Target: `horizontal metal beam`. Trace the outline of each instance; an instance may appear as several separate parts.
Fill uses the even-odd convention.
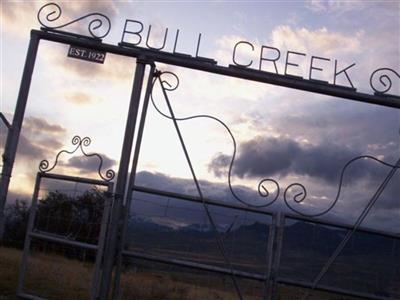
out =
[[[351,290],[338,288],[324,285],[319,285],[313,289],[324,292],[329,292],[342,295],[359,297],[363,299],[378,300],[400,300],[399,298],[396,298],[380,296],[368,293],[364,293],[358,292]],[[312,287],[312,283],[282,278],[278,278],[276,282],[283,284],[305,288],[310,288]]]
[[[53,242],[58,243],[65,244],[71,246],[87,249],[93,250],[97,250],[98,246],[96,245],[70,240],[60,237],[52,235],[49,235],[41,231],[40,232],[36,231],[37,232],[33,232],[29,233],[30,236],[39,239]]]
[[[45,178],[54,179],[66,181],[77,182],[87,184],[97,185],[104,186],[108,186],[112,183],[105,181],[88,178],[73,176],[64,175],[60,174],[55,174],[49,173],[40,172],[36,173],[42,178]]]
[[[400,97],[396,96],[380,94],[372,95],[358,92],[351,88],[345,87],[309,80],[241,67],[233,66],[226,67],[217,65],[214,60],[206,58],[197,58],[186,55],[153,50],[136,46],[126,43],[120,43],[118,46],[104,43],[88,38],[59,31],[53,32],[49,30],[44,31],[32,30],[31,34],[36,35],[41,39],[70,45],[86,47],[96,50],[135,58],[140,57],[145,57],[152,61],[217,74],[263,83],[266,83],[289,88],[341,98],[345,100],[351,100],[355,101],[400,109]]]
[[[134,186],[133,190],[139,192],[161,196],[170,198],[174,198],[180,200],[202,204],[204,199],[205,204],[226,208],[244,211],[260,214],[267,215],[272,217],[274,212],[270,211],[265,211],[258,209],[241,205],[237,205],[228,203],[223,201],[214,200],[207,198],[202,198],[195,196],[181,194],[172,192],[164,191],[146,187],[140,186]]]
[[[19,298],[33,300],[46,300],[48,299],[44,298],[30,294],[26,293],[17,293],[17,295]]]
[[[143,253],[130,251],[123,251],[122,253],[124,256],[156,262],[175,265],[185,267],[206,271],[228,275],[233,275],[242,278],[255,280],[260,281],[265,281],[265,276],[256,273],[244,272],[236,270],[232,271],[229,269],[210,265],[206,264],[197,263],[185,260],[178,259],[166,258],[161,257]]]
[[[164,191],[146,187],[138,186],[134,186],[133,190],[139,192],[177,199],[192,202],[199,203],[203,203],[203,199],[206,204],[221,207],[254,213],[259,214],[271,216],[277,212],[275,211],[266,209],[262,210],[241,205],[236,205],[221,201],[209,199],[210,198],[203,198],[171,192]],[[352,230],[354,226],[326,220],[316,219],[308,217],[301,216],[290,213],[284,213],[285,218],[327,226],[337,227],[341,229]],[[381,231],[364,227],[359,227],[357,231],[362,232],[384,236],[386,237],[400,239],[400,234]]]

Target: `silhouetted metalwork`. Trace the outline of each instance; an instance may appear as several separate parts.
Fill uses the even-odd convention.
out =
[[[255,208],[263,208],[272,205],[278,199],[280,192],[280,186],[278,182],[271,178],[264,178],[259,182],[257,190],[259,195],[266,203],[260,204],[258,205],[250,203],[239,196],[232,185],[232,172],[237,151],[237,145],[236,140],[230,128],[220,119],[210,115],[205,114],[179,118],[168,115],[160,110],[154,101],[153,94],[151,94],[151,100],[154,107],[159,114],[168,119],[179,121],[183,121],[200,118],[205,118],[213,120],[217,122],[225,128],[231,138],[233,146],[233,151],[229,165],[228,172],[228,185],[231,193],[234,198],[241,203],[247,206]],[[331,211],[339,200],[344,180],[344,176],[347,169],[350,165],[357,161],[366,159],[374,161],[386,166],[397,169],[399,167],[369,155],[361,155],[363,156],[358,156],[348,161],[341,170],[337,193],[331,204],[325,209],[319,212],[313,213],[306,213],[299,210],[293,206],[292,201],[300,205],[307,197],[307,188],[302,184],[297,182],[288,185],[284,191],[283,198],[285,205],[292,211],[304,217],[319,217],[326,214]],[[172,91],[177,89],[179,85],[179,77],[175,74],[171,72],[163,72],[157,71],[157,75],[160,79],[160,81],[164,90]],[[175,83],[171,84],[167,79],[161,79],[162,75],[173,76]],[[271,186],[271,182],[276,187],[273,189],[269,188],[265,185]],[[156,81],[155,79],[153,83],[153,88]]]
[[[50,26],[44,22],[46,21],[51,23],[56,21],[60,18],[62,14],[62,10],[60,6],[55,3],[48,3],[40,8],[37,14],[37,18],[40,24],[46,28],[51,29],[58,29],[66,27],[81,20],[92,17],[96,17],[88,23],[88,30],[92,37],[97,38],[103,38],[108,35],[111,29],[111,22],[109,18],[105,15],[101,13],[90,13],[66,23],[61,25],[55,26]],[[106,28],[106,32],[102,34],[98,34],[95,32],[102,28]],[[104,19],[107,22],[104,26]],[[49,11],[46,14],[45,10]]]
[[[393,74],[392,75],[398,82],[400,85],[400,74],[394,70],[390,68],[379,68],[372,73],[370,77],[370,85],[373,90],[378,94],[383,94],[389,92],[392,87],[392,80],[389,74]],[[377,84],[376,77],[378,77],[379,75],[379,85]]]
[[[108,245],[104,255],[103,271],[105,275],[101,281],[103,299],[107,293],[110,285],[112,269],[115,264],[115,254],[119,252],[117,245],[123,201],[126,197],[126,185],[136,121],[144,75],[145,65],[152,65],[156,62],[237,78],[337,97],[347,100],[358,101],[400,109],[400,97],[387,94],[390,90],[393,82],[389,74],[400,77],[396,71],[386,68],[379,69],[373,72],[370,79],[371,86],[376,93],[372,95],[361,93],[351,88],[343,87],[246,68],[232,64],[228,67],[218,66],[215,60],[176,53],[170,53],[134,46],[140,43],[133,44],[122,42],[118,46],[96,42],[110,32],[111,23],[108,17],[99,13],[92,13],[58,26],[49,26],[61,17],[62,11],[58,4],[50,3],[40,8],[37,19],[44,27],[42,31],[32,30],[30,44],[19,95],[11,132],[8,136],[5,153],[8,162],[4,164],[0,192],[0,214],[6,197],[20,131],[25,110],[39,40],[45,40],[68,45],[72,45],[124,56],[137,58],[134,84],[118,174],[117,186],[114,193],[109,192],[114,198],[110,220],[110,228],[105,239]],[[158,76],[173,76],[174,82],[159,78],[160,83],[170,114],[164,114],[156,107],[153,99],[151,99],[158,112],[173,121],[185,152],[186,158],[190,166],[200,196],[189,200],[204,204],[208,214],[207,205],[212,205],[203,196],[182,138],[177,122],[202,117],[211,119],[224,126],[230,135],[234,146],[228,179],[229,186],[233,195],[243,205],[235,204],[235,209],[265,213],[256,208],[269,206],[277,200],[280,194],[279,182],[271,178],[261,179],[256,190],[265,203],[260,206],[249,204],[236,195],[231,183],[231,175],[236,152],[236,141],[230,129],[220,119],[207,115],[200,115],[183,118],[175,118],[166,91],[174,91],[179,85],[179,77],[170,72],[158,72]],[[291,218],[319,224],[330,224],[325,221],[308,218],[325,214],[334,207],[339,198],[344,174],[349,164],[363,158],[372,159],[392,168],[392,173],[399,168],[372,157],[362,156],[350,160],[342,170],[337,196],[327,209],[316,214],[305,214],[295,208],[293,202],[300,203],[306,200],[307,194],[305,186],[299,183],[293,183],[286,187],[283,197],[287,206],[296,214]],[[282,244],[282,235],[286,215],[283,215],[271,223],[276,224],[276,234],[270,238],[273,269],[270,276],[275,286],[278,282],[296,286],[303,286],[305,284],[279,278],[278,274],[281,249],[277,245]],[[77,147],[72,151],[64,150],[58,153],[54,165],[50,167],[49,161],[41,161],[39,177],[55,176],[49,173],[57,164],[59,157],[62,153],[73,153],[80,148],[85,156],[96,156],[96,154],[86,154],[83,148],[90,144],[90,138],[74,137],[72,143]],[[88,29],[92,38],[57,30],[92,16]],[[354,226],[345,227],[353,231],[363,229],[359,226],[384,188],[379,188]],[[234,270],[227,256],[226,263],[227,267],[223,271],[232,276],[242,276]],[[101,178],[108,181],[115,176],[114,171],[108,170],[105,178],[101,175],[102,159],[97,155],[100,159],[99,174]],[[319,284],[317,279],[311,284],[307,283],[307,287],[318,290],[329,290]],[[378,77],[379,84],[384,86],[382,90],[372,83],[379,71],[389,72]],[[221,253],[225,255],[223,239],[216,233]],[[106,33],[102,35],[97,33],[101,27],[106,27]],[[217,203],[222,207],[230,207],[230,203]],[[370,294],[366,299],[382,299]],[[209,215],[209,220],[216,230],[213,218]],[[199,41],[197,45],[196,56],[198,53],[201,35],[199,35]],[[329,264],[320,274],[321,279]],[[342,293],[351,295],[351,291],[342,291]],[[348,242],[347,236],[340,247]],[[270,280],[261,276],[260,280]],[[174,52],[177,48],[175,39]],[[240,297],[240,289],[236,287]],[[150,79],[149,83],[156,83]]]
[[[78,136],[74,136],[72,140],[72,145],[76,145],[75,149],[71,151],[66,150],[62,150],[57,154],[53,165],[50,167],[49,161],[45,159],[40,162],[39,166],[39,170],[44,173],[50,172],[52,170],[57,166],[60,155],[64,153],[71,154],[75,153],[79,148],[82,153],[85,157],[98,157],[99,161],[98,173],[101,178],[106,181],[111,181],[115,176],[115,172],[109,168],[106,172],[104,176],[101,172],[103,164],[103,158],[99,154],[95,153],[89,153],[91,154],[85,152],[84,147],[91,145],[91,138],[87,137],[82,138]]]
[[[293,194],[291,200],[299,204],[305,200],[307,196],[307,191],[304,185],[300,183],[293,183],[288,186],[285,190],[284,195],[284,201],[287,207],[294,212],[300,215],[308,217],[318,217],[323,215],[331,211],[334,207],[338,201],[340,197],[343,184],[344,175],[348,167],[355,162],[361,160],[369,159],[379,163],[388,167],[398,169],[399,166],[392,164],[386,162],[375,157],[368,155],[361,155],[363,156],[358,156],[348,161],[344,166],[341,171],[340,176],[337,193],[335,198],[330,206],[324,210],[320,212],[316,213],[305,213],[300,211],[292,206],[288,200],[290,199],[288,195],[289,193]],[[296,192],[293,192],[294,188],[301,189]]]
[[[177,121],[183,121],[201,118],[205,118],[213,120],[217,122],[225,128],[229,135],[232,141],[233,145],[233,152],[231,160],[229,165],[228,178],[228,182],[229,188],[234,198],[241,203],[248,206],[252,207],[256,207],[260,208],[268,206],[272,204],[278,199],[279,193],[279,185],[274,179],[268,178],[263,178],[259,183],[258,187],[259,195],[263,200],[268,202],[258,205],[252,204],[247,202],[240,197],[235,191],[232,185],[231,181],[233,165],[235,160],[237,149],[237,145],[236,140],[232,132],[228,126],[220,119],[210,115],[203,114],[201,115],[196,115],[187,117],[179,118],[178,117],[174,118]],[[160,79],[163,89],[170,91],[176,90],[179,85],[179,79],[177,75],[171,72],[157,72],[158,76],[161,78],[162,75],[167,75],[171,76],[175,79],[176,83],[174,85],[170,83],[165,79]],[[151,101],[154,107],[159,114],[168,119],[172,119],[172,117],[162,112],[158,107],[155,102],[152,93],[151,96]],[[263,184],[267,182],[271,182],[275,184],[277,188],[274,192],[268,190]],[[156,81],[154,79],[153,85]]]

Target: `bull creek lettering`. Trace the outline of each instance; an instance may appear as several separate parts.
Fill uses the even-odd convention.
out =
[[[234,46],[232,50],[232,63],[237,66],[255,69],[298,78],[302,78],[301,70],[307,69],[308,75],[306,79],[339,85],[338,80],[343,85],[353,88],[355,88],[350,76],[351,70],[356,64],[344,65],[339,62],[335,59],[327,58],[289,50],[283,53],[278,48],[266,45],[262,45],[258,50],[250,41],[238,41]],[[195,51],[192,54],[179,52],[180,42],[180,29],[172,33],[167,27],[160,33],[159,31],[155,33],[150,24],[146,29],[142,22],[135,20],[126,19],[121,41],[122,43],[129,44],[136,46],[143,44],[149,49],[162,51],[168,49],[173,53],[186,54],[198,58],[201,49],[202,41],[202,35],[200,32],[193,43]],[[333,70],[329,77],[323,74],[329,67]],[[283,64],[283,68],[279,70],[277,62]],[[331,77],[331,81],[325,81],[321,78]],[[160,38],[156,41],[153,37],[157,34]],[[256,56],[257,60],[248,57],[252,57]],[[150,39],[153,43],[151,46]]]

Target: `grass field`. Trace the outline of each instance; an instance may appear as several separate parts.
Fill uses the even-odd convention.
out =
[[[121,278],[121,299],[156,300],[234,300],[238,299],[234,291],[230,278],[212,274],[191,273],[186,270],[179,271],[178,269],[164,270],[142,267],[139,262],[138,268],[130,268],[124,271]],[[53,254],[36,253],[30,257],[25,284],[26,291],[50,299],[73,300],[89,299],[92,264],[66,258],[62,256]],[[16,249],[0,247],[0,300],[9,299],[17,299],[15,294],[22,251]],[[249,281],[240,281],[245,300],[262,300],[262,284]],[[302,294],[298,289],[284,287],[279,290],[279,299],[286,300],[292,300],[301,299]],[[339,300],[346,300],[355,298],[339,296],[332,296],[325,294],[316,294],[310,299]]]

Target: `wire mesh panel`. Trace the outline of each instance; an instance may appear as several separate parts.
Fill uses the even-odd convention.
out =
[[[79,272],[73,275],[79,277],[82,270],[82,278],[88,278],[85,283],[91,282],[88,294],[92,299],[96,297],[101,269],[101,263],[111,202],[109,196],[112,189],[112,183],[96,180],[54,174],[38,173],[30,211],[27,234],[25,240],[23,259],[21,264],[20,277],[18,287],[18,295],[24,297],[31,297],[24,290],[31,291],[52,299],[59,299],[56,295],[71,285],[74,280],[68,277],[73,270],[68,267],[83,262],[91,266],[90,276],[86,276],[87,268],[78,267]],[[51,296],[40,287],[45,284],[52,279],[45,280],[46,277],[54,278],[59,277],[59,287],[55,289],[49,289]],[[38,267],[42,264],[44,269],[48,268],[53,272],[46,272],[37,277],[35,263]],[[52,262],[58,263],[60,267],[50,266]],[[34,280],[29,282],[29,274]],[[70,265],[68,260],[73,260]],[[80,283],[76,287],[80,289]]]
[[[304,294],[309,293],[311,299],[317,299],[321,294],[320,290],[329,290],[333,292],[325,299],[344,299],[334,295],[336,291],[352,300],[351,295],[358,296],[362,299],[400,299],[399,289],[400,285],[400,254],[399,237],[361,231],[356,231],[341,252],[333,258],[333,254],[349,230],[338,226],[330,226],[287,218],[287,223],[285,227],[279,274],[280,281],[287,284],[309,287],[314,286],[316,291],[304,290]],[[327,265],[328,261],[332,261],[331,266]]]
[[[272,217],[267,213],[259,212],[243,209],[234,209],[230,206],[225,206],[215,202],[206,204],[215,226],[213,227],[204,207],[205,203],[192,201],[183,197],[174,197],[152,192],[146,192],[135,190],[132,196],[124,243],[123,260],[123,271],[121,275],[121,293],[128,298],[137,297],[144,291],[139,291],[143,286],[132,283],[128,288],[126,284],[132,273],[140,267],[147,269],[156,263],[157,267],[149,273],[165,271],[163,276],[155,281],[163,285],[170,285],[172,280],[179,287],[182,283],[191,278],[190,286],[184,285],[185,294],[180,298],[172,299],[203,299],[207,297],[214,299],[237,299],[238,288],[241,294],[245,293],[253,299],[263,299],[265,292],[265,283],[270,265],[269,254],[272,243],[271,230]],[[205,281],[215,285],[216,292],[205,293],[212,288],[203,286]],[[193,295],[193,290],[198,290],[200,295]],[[175,276],[179,276],[179,282],[174,281]],[[250,286],[258,286],[257,292]],[[173,292],[171,297],[177,296]],[[188,271],[177,271],[180,269]]]
[[[267,247],[269,235],[270,216],[210,205],[208,207],[218,229],[218,234],[212,228],[201,203],[193,203],[175,198],[148,194],[135,191],[131,207],[132,214],[128,222],[125,249],[129,251],[138,251],[166,258],[175,258],[184,259],[199,263],[220,267],[226,267],[227,263],[222,256],[216,239],[221,238],[225,252],[235,270],[265,274],[266,266]]]
[[[45,179],[42,180],[42,187],[39,192],[39,201],[37,206],[34,226],[34,230],[51,234],[61,236],[67,239],[92,244],[98,244],[99,237],[104,209],[107,201],[104,192],[106,191],[104,187],[77,182],[60,182],[53,179]]]

